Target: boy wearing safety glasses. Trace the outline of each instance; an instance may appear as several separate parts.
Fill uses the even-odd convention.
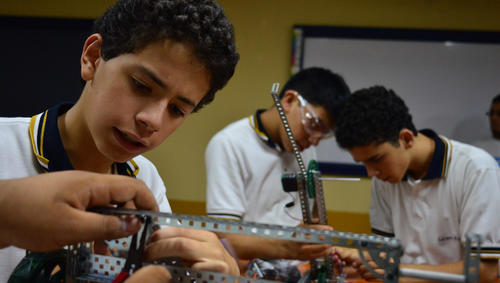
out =
[[[292,148],[276,107],[265,110],[257,110],[255,114],[230,124],[214,136],[209,143],[206,150],[207,190],[207,214],[212,217],[240,220],[280,225],[295,226],[301,223],[302,216],[297,193],[284,193],[281,183],[282,173],[299,171]],[[306,164],[317,156],[315,150],[309,146],[318,144],[321,139],[333,135],[332,129],[338,110],[351,92],[342,77],[322,68],[307,68],[292,76],[281,90],[280,99],[299,149]],[[328,247],[307,245],[291,242],[252,238],[242,240],[243,236],[227,235],[239,257],[243,259],[259,258],[271,258],[308,259],[326,255]]]

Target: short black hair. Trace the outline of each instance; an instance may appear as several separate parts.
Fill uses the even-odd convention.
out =
[[[399,147],[399,134],[401,130],[405,128],[411,130],[416,136],[418,133],[412,121],[412,117],[405,103],[393,90],[389,90],[381,86],[375,86],[356,91],[348,98],[338,117],[335,133],[337,142],[340,147],[346,149],[351,149],[358,146],[363,146],[388,142]]]
[[[335,124],[340,109],[347,98],[350,94],[350,90],[343,78],[339,75],[327,69],[318,67],[312,67],[301,70],[289,79],[280,92],[280,99],[287,90],[293,90],[297,92],[312,105],[316,106],[320,106],[324,108],[328,114],[331,121]]]
[[[125,53],[133,53],[139,51],[152,43],[167,39],[191,45],[194,49],[195,55],[209,71],[210,77],[210,89],[193,111],[196,111],[213,100],[216,92],[224,87],[228,80],[233,76],[235,67],[239,59],[235,44],[233,27],[220,6],[212,0],[119,0],[94,22],[94,32],[101,34],[103,39],[101,55],[105,61]]]
[[[500,94],[498,94],[493,98],[491,103],[496,103],[500,102]]]

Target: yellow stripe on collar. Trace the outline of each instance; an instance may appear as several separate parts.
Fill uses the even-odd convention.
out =
[[[44,138],[45,129],[47,118],[47,114],[48,110],[46,110],[44,114],[44,118],[43,120],[41,133],[39,149],[41,157],[42,156],[44,156],[43,148]]]
[[[133,172],[129,172],[129,175],[137,176],[137,175],[139,171],[139,167],[133,159],[132,159],[130,160],[129,161],[132,166],[133,166],[134,170]]]
[[[445,149],[444,147],[444,152],[442,168],[441,177],[445,177],[447,174],[448,165],[450,160],[451,160],[452,150],[452,146],[451,141],[450,141],[447,139],[440,136],[439,137],[443,142]]]
[[[256,115],[258,114],[255,114],[248,117],[250,123],[252,127],[256,132],[258,134],[262,137],[267,141],[268,137],[266,134],[259,130],[258,126],[257,125],[257,119]]]
[[[43,156],[43,140],[45,128],[46,119],[47,115],[47,111],[45,111],[44,119],[42,123],[42,127],[40,143],[40,154],[37,150],[36,142],[35,137],[35,126],[37,118],[40,114],[33,116],[30,121],[29,132],[32,145],[33,152],[37,158],[40,163],[46,167],[48,166],[49,160]]]

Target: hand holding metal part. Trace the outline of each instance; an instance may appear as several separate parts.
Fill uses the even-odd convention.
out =
[[[371,258],[384,272],[381,279],[385,282],[398,282],[399,277],[404,276],[429,279],[447,282],[477,282],[478,269],[470,268],[478,265],[479,258],[475,253],[471,253],[471,245],[479,245],[479,236],[469,235],[466,244],[466,259],[464,275],[429,272],[420,272],[409,269],[399,270],[399,260],[403,251],[399,240],[385,237],[314,229],[232,221],[199,216],[185,215],[121,209],[107,207],[98,210],[99,213],[111,215],[133,215],[150,217],[153,225],[167,226],[206,230],[214,232],[221,232],[263,237],[319,244],[327,244],[358,249],[359,253],[368,252]],[[97,282],[111,282],[122,269],[125,262],[123,258],[98,255],[92,254],[91,244],[79,244],[70,246],[69,250],[66,282],[86,282],[90,280]],[[167,266],[172,276],[171,282],[249,282],[271,282],[264,280],[258,280],[231,275],[174,266]],[[324,282],[335,282],[333,278]]]
[[[372,236],[313,229],[241,222],[197,216],[162,213],[121,209],[105,207],[96,211],[104,214],[113,215],[135,215],[148,217],[152,218],[152,226],[169,226],[196,229],[201,229],[210,231],[239,234],[318,244],[357,246],[385,251],[391,257],[398,257],[401,252],[400,242],[394,239]],[[106,280],[113,279],[122,270],[125,260],[121,258],[92,254],[91,245],[85,244],[70,246],[69,273],[68,278],[76,278],[69,282],[89,280],[101,282],[112,282]],[[222,282],[216,280],[221,280],[225,282],[232,282],[237,279],[244,283],[244,278],[230,275],[182,268],[177,266],[169,267],[173,278],[192,278],[196,275],[205,278],[214,278],[211,282]],[[397,264],[386,265],[388,274],[397,274]],[[190,282],[188,281],[173,281],[177,282]],[[252,281],[256,282],[267,282],[265,281]]]
[[[151,218],[143,216],[139,218],[143,221],[143,225],[142,230],[139,241],[137,239],[139,232],[133,235],[125,264],[121,272],[117,276],[113,282],[114,283],[121,283],[125,281],[130,275],[142,267],[145,244],[148,232],[150,228],[151,222]]]

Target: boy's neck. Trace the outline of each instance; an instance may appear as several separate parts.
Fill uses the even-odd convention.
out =
[[[408,173],[412,178],[416,179],[420,179],[424,177],[427,173],[434,155],[435,145],[435,141],[421,133],[419,133],[415,138],[415,142],[411,154],[411,160],[409,168]]]
[[[78,102],[68,111],[58,117],[58,126],[63,146],[74,169],[77,170],[82,170],[100,173],[111,173],[111,170],[113,162],[100,154],[91,136],[85,123]]]
[[[276,144],[280,145],[282,148],[283,146],[280,136],[280,130],[282,126],[281,118],[280,117],[276,107],[271,107],[273,108],[268,109],[261,113],[260,117],[262,124],[262,125],[267,133],[269,138]]]

